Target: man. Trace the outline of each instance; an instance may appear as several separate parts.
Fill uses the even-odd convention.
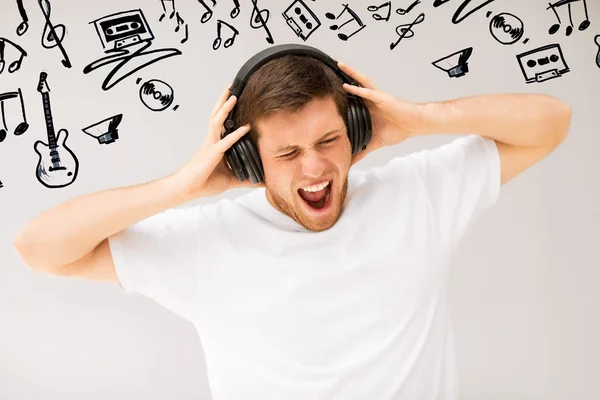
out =
[[[270,61],[252,75],[239,99],[237,119],[246,124],[221,140],[224,122],[237,100],[226,89],[212,111],[206,140],[196,155],[172,175],[144,184],[98,192],[71,200],[34,218],[13,242],[24,262],[33,269],[55,275],[117,282],[125,293],[142,293],[194,323],[205,351],[212,397],[216,400],[245,399],[458,399],[458,387],[451,326],[446,307],[446,284],[452,252],[470,224],[497,199],[501,186],[550,153],[564,140],[570,123],[570,107],[551,97],[533,94],[479,96],[438,103],[413,104],[382,92],[366,76],[340,62],[339,67],[362,86],[345,86],[331,69],[309,57],[290,55]],[[433,133],[466,134],[448,144],[393,159],[384,166],[353,172],[350,167],[368,153],[410,138]],[[224,162],[223,153],[247,132],[258,147],[265,174],[264,184],[240,183]],[[348,92],[363,98],[371,114],[374,135],[367,149],[353,156],[343,117]],[[235,187],[256,187],[244,196],[192,207],[177,207],[191,200],[216,195]]]

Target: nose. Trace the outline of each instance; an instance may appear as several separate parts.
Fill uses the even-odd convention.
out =
[[[319,178],[323,176],[326,169],[326,161],[323,154],[321,154],[317,151],[313,150],[310,150],[303,153],[301,157],[301,172],[305,177],[310,178]]]

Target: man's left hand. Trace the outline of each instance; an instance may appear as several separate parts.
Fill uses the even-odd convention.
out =
[[[370,113],[372,124],[372,138],[366,149],[353,157],[352,164],[357,162],[369,153],[381,147],[395,145],[414,135],[421,129],[425,122],[424,105],[407,102],[379,90],[368,77],[344,63],[338,61],[338,67],[356,81],[362,87],[344,84],[344,88],[347,92],[362,98]]]

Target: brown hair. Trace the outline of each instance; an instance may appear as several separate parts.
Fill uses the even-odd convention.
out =
[[[293,55],[286,55],[269,61],[254,72],[248,80],[236,104],[236,109],[233,117],[236,127],[249,123],[253,129],[245,135],[256,145],[258,145],[259,133],[256,127],[257,123],[279,112],[297,112],[313,99],[329,97],[333,99],[342,118],[346,121],[347,109],[347,92],[342,88],[342,78],[328,66],[322,62],[309,56]]]

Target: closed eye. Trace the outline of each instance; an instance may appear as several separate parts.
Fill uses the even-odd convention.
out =
[[[295,155],[297,154],[297,150],[294,151],[280,156],[277,158],[287,159],[291,158]],[[339,137],[340,136],[336,136],[332,138],[321,142],[319,144],[323,145],[324,144],[329,144],[335,142]]]

